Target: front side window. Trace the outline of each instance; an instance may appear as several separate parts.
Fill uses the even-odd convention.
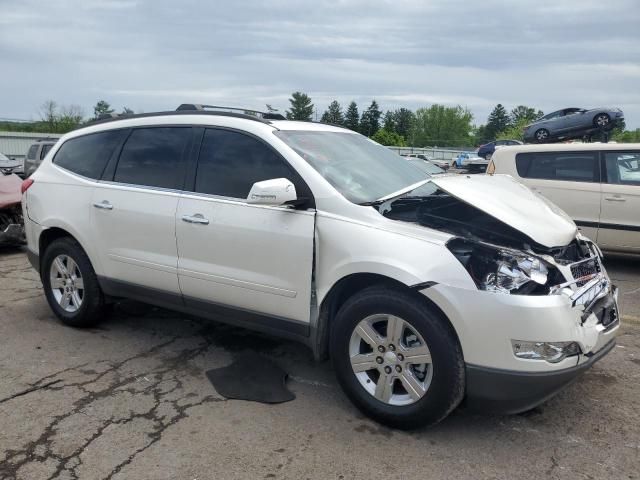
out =
[[[116,147],[120,144],[124,131],[120,130],[112,130],[69,139],[65,142],[56,153],[53,163],[72,172],[89,178],[96,179],[100,178],[108,161]]]
[[[590,182],[600,182],[598,166],[597,153],[593,152],[541,152],[539,153],[518,153],[516,156],[516,165],[519,176],[523,178],[532,178],[565,181]]]
[[[273,132],[295,151],[328,181],[342,196],[355,203],[369,203],[396,192],[425,179],[424,173],[401,156],[361,135],[344,132],[322,131],[282,131]]]
[[[190,139],[191,127],[159,127],[155,128],[144,128],[134,129],[124,145],[117,164],[113,181],[127,184],[175,189],[182,188],[184,180],[185,162],[185,151]]]
[[[640,185],[640,151],[631,151],[627,152],[607,152],[604,154],[607,173],[607,183],[616,184]]]
[[[234,131],[219,129],[206,129],[200,151],[196,175],[195,192],[234,198],[246,199],[253,184],[260,181],[278,178],[286,178],[295,183],[292,170],[281,157],[264,143],[253,137]],[[296,190],[300,196],[300,187],[296,184]]]

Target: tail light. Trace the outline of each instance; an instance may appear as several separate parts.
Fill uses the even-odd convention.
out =
[[[34,181],[33,179],[28,178],[22,182],[21,189],[21,193],[23,194],[33,185]]]

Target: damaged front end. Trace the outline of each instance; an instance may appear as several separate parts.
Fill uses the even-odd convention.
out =
[[[21,245],[26,242],[21,205],[21,189],[22,181],[17,175],[9,175],[5,176],[0,176],[0,246],[13,245]]]
[[[520,221],[518,229],[506,223],[507,213],[501,219],[468,202],[456,197],[434,184],[429,189],[423,188],[422,195],[400,197],[379,205],[380,213],[391,219],[410,222],[454,235],[445,245],[464,267],[479,290],[499,294],[531,296],[562,295],[569,299],[571,308],[575,307],[581,311],[581,324],[596,322],[599,329],[609,330],[618,324],[617,291],[611,282],[601,262],[601,252],[595,244],[579,233],[572,222],[542,200],[529,198],[524,199],[540,209],[550,209],[541,214],[538,210],[529,223]],[[505,209],[511,217],[526,218],[526,208],[515,204],[523,197],[513,198],[504,194]],[[543,217],[556,228],[548,233],[536,223]],[[560,246],[548,246],[549,242],[557,240],[557,231],[564,229],[562,240],[567,244]],[[499,203],[493,200],[494,212]]]

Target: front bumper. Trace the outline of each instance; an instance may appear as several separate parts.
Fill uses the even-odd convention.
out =
[[[524,372],[489,368],[466,364],[466,393],[465,404],[469,409],[485,412],[505,414],[514,414],[529,410],[549,399],[575,380],[585,371],[611,351],[615,345],[615,339],[611,339],[604,347],[587,357],[586,361],[575,366],[552,372]]]

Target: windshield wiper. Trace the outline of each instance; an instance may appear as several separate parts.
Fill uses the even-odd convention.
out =
[[[367,202],[359,203],[359,205],[364,206],[378,206],[390,200],[394,200],[399,197],[412,191],[427,183],[432,180],[429,178],[424,180],[408,186],[402,189],[382,197],[376,200]]]

